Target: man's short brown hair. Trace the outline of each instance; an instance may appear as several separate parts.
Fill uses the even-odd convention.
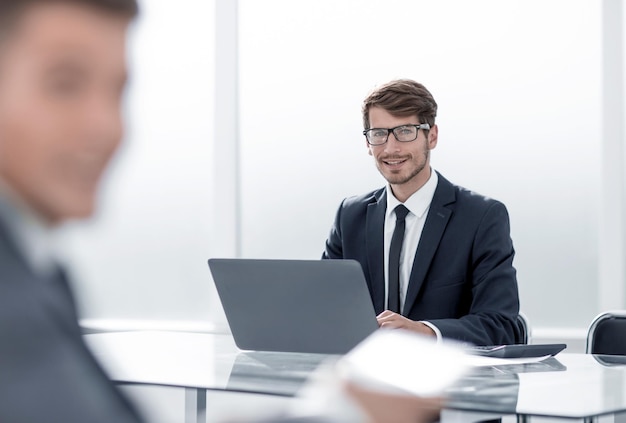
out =
[[[28,8],[35,5],[40,4],[63,3],[81,5],[93,7],[102,11],[125,16],[131,19],[137,16],[139,12],[139,8],[137,0],[0,0],[0,40],[10,31],[19,19],[20,15]]]
[[[364,129],[370,129],[369,112],[372,107],[379,107],[385,110],[392,115],[399,117],[417,116],[420,122],[434,125],[437,111],[437,105],[431,93],[421,84],[409,79],[401,79],[391,81],[377,88],[367,96],[363,103],[362,110]]]

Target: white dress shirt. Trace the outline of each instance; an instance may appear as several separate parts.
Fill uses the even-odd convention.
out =
[[[391,241],[396,223],[395,209],[398,205],[403,204],[409,211],[405,219],[405,233],[401,252],[399,272],[400,280],[400,310],[404,307],[409,281],[420,238],[437,185],[438,181],[437,173],[431,168],[431,175],[427,182],[421,188],[402,203],[395,197],[390,186],[387,184],[387,205],[385,217],[384,232],[385,301],[386,306],[388,302],[389,282],[389,253]],[[439,330],[429,322],[422,322],[432,328],[441,340],[441,335]]]

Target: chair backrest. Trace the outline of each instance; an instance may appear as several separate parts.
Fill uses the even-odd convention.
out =
[[[517,317],[517,322],[520,329],[521,336],[520,343],[523,344],[529,344],[531,341],[531,327],[529,321],[527,317],[524,313],[520,311]]]
[[[599,314],[592,322],[588,330],[586,352],[592,354],[622,355],[626,355],[626,310],[617,310],[613,311],[609,311]]]

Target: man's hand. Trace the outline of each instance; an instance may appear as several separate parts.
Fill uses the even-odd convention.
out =
[[[398,329],[405,329],[422,334],[436,337],[435,332],[428,326],[423,323],[417,321],[413,321],[403,316],[388,310],[386,310],[377,316],[378,323],[381,328]]]

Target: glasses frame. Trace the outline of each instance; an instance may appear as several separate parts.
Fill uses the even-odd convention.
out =
[[[363,135],[365,136],[367,141],[369,145],[377,146],[386,144],[388,142],[389,136],[392,132],[398,142],[410,142],[415,141],[418,137],[420,129],[427,130],[432,129],[428,123],[422,123],[420,124],[405,124],[392,128],[370,128],[363,131]],[[411,126],[417,129],[415,138],[411,140],[404,141],[400,141],[396,135],[395,130],[401,128]],[[368,137],[367,133],[373,130],[387,130],[387,135],[384,142],[380,143],[372,143]]]

